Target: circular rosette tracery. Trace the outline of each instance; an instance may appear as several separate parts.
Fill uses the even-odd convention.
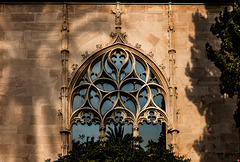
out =
[[[155,109],[155,107],[151,107],[141,113],[138,118],[138,122],[139,124],[143,124],[144,120],[147,124],[157,124],[159,122],[163,123],[167,123],[167,116],[165,112],[159,109]]]

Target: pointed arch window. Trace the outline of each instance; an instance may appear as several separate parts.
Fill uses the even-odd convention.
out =
[[[146,136],[145,127],[150,125],[147,124],[160,125],[159,134],[165,134],[165,125],[168,119],[166,113],[166,93],[163,82],[157,72],[156,67],[148,58],[136,50],[120,44],[105,49],[95,54],[86,61],[79,69],[76,74],[70,97],[70,125],[77,124],[77,125],[72,127],[74,132],[78,133],[77,128],[78,125],[84,125],[84,127],[90,125],[94,125],[93,131],[90,133],[102,136],[104,138],[106,129],[106,125],[113,123],[116,124],[128,124],[132,125],[132,131],[134,136],[143,135],[141,136]],[[86,134],[85,127],[80,134]],[[139,131],[139,124],[144,125],[141,126]],[[77,136],[73,133],[74,139]]]

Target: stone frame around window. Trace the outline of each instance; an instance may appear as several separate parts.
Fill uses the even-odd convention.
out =
[[[150,58],[138,50],[122,43],[116,43],[112,45],[100,50],[87,59],[78,69],[70,82],[68,98],[69,104],[68,115],[69,113],[68,124],[69,130],[71,130],[72,125],[79,122],[82,124],[100,124],[99,129],[101,138],[99,139],[105,140],[106,124],[110,124],[111,122],[123,124],[125,123],[132,124],[133,132],[133,136],[135,137],[139,135],[139,124],[143,124],[143,122],[155,124],[160,123],[166,123],[166,130],[169,125],[169,118],[167,114],[169,113],[169,88],[167,80],[160,69],[157,66]],[[139,97],[144,88],[147,93],[145,97],[148,96],[144,107],[139,104]],[[82,97],[82,103],[72,111],[74,96],[78,95]],[[135,106],[136,110],[135,114],[127,108],[123,103],[130,99]],[[136,90],[129,91],[123,90],[124,84],[136,84],[140,84],[140,88],[137,88],[133,85]],[[99,105],[94,107],[90,99],[95,97],[89,94],[94,91],[99,98]],[[106,100],[112,102],[112,107],[103,114],[101,105],[102,106]],[[112,58],[116,57],[117,51],[123,58],[120,66],[115,65]],[[158,95],[161,95],[164,101],[164,108],[154,102],[154,98]],[[103,90],[105,89],[97,86],[103,84],[110,84],[113,89],[107,90]],[[135,67],[140,63],[144,67],[145,71],[140,74],[139,70]],[[108,73],[106,68],[101,68],[105,66],[105,61],[114,71]],[[132,65],[131,70],[127,73],[123,71],[128,65],[130,61]],[[100,62],[101,69],[96,73],[97,68],[93,67]],[[86,89],[84,93],[88,94],[86,98],[84,98],[85,94],[81,94],[81,89]],[[121,96],[124,96],[129,99],[124,102]],[[153,89],[154,89],[157,94],[153,94]],[[113,77],[112,73],[115,73],[115,78]],[[150,116],[155,119],[151,121]],[[120,78],[123,73],[126,75]],[[145,78],[140,76],[145,74]],[[155,83],[150,81],[155,79]],[[121,120],[116,120],[116,118],[121,118]],[[111,99],[112,95],[116,98]]]

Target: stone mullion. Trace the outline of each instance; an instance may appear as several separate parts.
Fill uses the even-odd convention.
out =
[[[61,83],[61,100],[62,120],[62,130],[60,131],[62,139],[62,155],[66,155],[68,153],[69,145],[69,140],[70,129],[69,131],[70,125],[68,124],[69,122],[69,112],[70,114],[68,107],[68,59],[69,55],[68,44],[68,31],[69,33],[68,26],[68,18],[67,5],[68,4],[64,3],[63,8],[63,20],[61,33],[62,35],[61,52],[62,64]]]
[[[177,135],[179,132],[177,129],[177,122],[176,118],[177,114],[176,113],[177,107],[176,109],[177,89],[175,79],[176,72],[175,71],[176,67],[175,64],[176,58],[175,60],[176,50],[173,48],[175,47],[174,38],[174,31],[175,33],[174,27],[174,23],[172,17],[172,5],[170,1],[169,5],[168,18],[168,22],[169,30],[168,28],[169,40],[169,48],[168,52],[169,56],[169,93],[170,91],[169,98],[170,96],[169,109],[170,122],[169,124],[170,126],[167,132],[171,134],[171,137],[168,142],[172,144],[174,146],[174,150],[177,154],[178,152],[177,139]]]

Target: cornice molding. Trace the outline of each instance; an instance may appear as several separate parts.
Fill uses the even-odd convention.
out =
[[[169,4],[170,1],[172,4],[173,5],[204,5],[206,4],[211,5],[211,4],[218,5],[222,5],[231,4],[235,1],[233,0],[218,0],[217,2],[214,0],[121,0],[121,5],[164,5]],[[17,5],[24,5],[43,4],[48,4],[53,5],[66,3],[70,5],[115,5],[117,1],[118,0],[113,1],[113,0],[108,1],[106,0],[97,1],[99,0],[44,0],[40,2],[36,0],[24,0],[20,1],[16,0],[5,0],[1,2],[0,3],[0,4]]]

